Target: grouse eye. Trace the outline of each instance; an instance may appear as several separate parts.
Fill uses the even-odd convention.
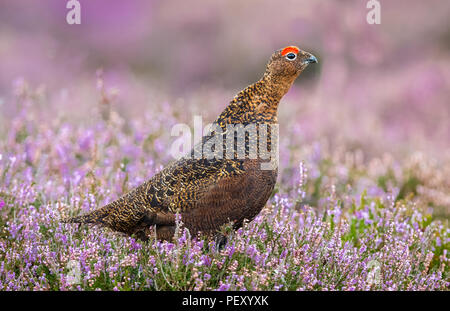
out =
[[[288,53],[286,56],[287,59],[291,61],[296,59],[297,55],[294,53]]]

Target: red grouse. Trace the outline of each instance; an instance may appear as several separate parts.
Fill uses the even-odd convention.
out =
[[[215,152],[223,148],[223,153],[232,156],[214,157],[207,155],[194,156],[212,136],[205,136],[200,144],[194,147],[188,157],[184,157],[170,164],[149,180],[108,205],[83,215],[65,219],[65,223],[88,223],[101,225],[130,235],[134,234],[141,239],[146,239],[152,226],[156,227],[157,238],[169,240],[173,237],[176,225],[176,215],[178,212],[184,225],[194,235],[200,232],[207,234],[215,234],[223,224],[232,222],[235,229],[239,228],[245,219],[251,220],[262,210],[274,189],[278,171],[277,167],[262,167],[268,161],[259,156],[261,149],[272,151],[272,135],[267,135],[267,141],[262,149],[260,141],[257,145],[257,156],[252,155],[251,149],[255,142],[261,140],[261,130],[265,125],[267,133],[274,133],[277,122],[277,111],[280,100],[286,94],[296,78],[311,63],[317,63],[317,58],[295,46],[289,46],[275,52],[270,58],[263,76],[260,80],[239,92],[231,102],[213,123],[218,131],[222,128],[223,146],[215,146]],[[253,124],[258,129],[256,137],[250,130],[245,133],[244,156],[238,154],[238,141],[234,131],[229,131],[230,126],[241,125],[248,129]],[[233,134],[231,147],[224,138]]]

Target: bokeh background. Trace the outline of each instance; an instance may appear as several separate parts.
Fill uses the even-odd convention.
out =
[[[344,159],[355,152],[363,165],[368,165],[372,159],[381,159],[380,168],[392,167],[394,162],[412,158],[413,168],[420,164],[424,173],[432,171],[426,161],[437,167],[448,167],[450,143],[450,2],[435,0],[381,1],[381,25],[369,25],[366,21],[367,1],[357,0],[335,1],[326,0],[244,1],[237,0],[201,1],[81,0],[81,25],[67,25],[66,20],[66,1],[58,0],[33,1],[3,0],[0,5],[0,132],[8,133],[15,125],[10,123],[26,104],[35,112],[27,117],[39,124],[52,124],[61,118],[79,130],[96,123],[99,103],[107,102],[126,125],[140,120],[149,126],[142,135],[154,135],[149,150],[156,151],[155,161],[164,164],[169,161],[170,127],[177,122],[193,123],[193,115],[201,115],[206,123],[212,121],[239,90],[259,79],[272,52],[287,45],[297,45],[317,56],[319,64],[308,67],[284,99],[279,111],[282,142],[281,155],[281,182],[289,183],[299,161],[319,150]],[[438,183],[445,211],[449,208],[449,191],[442,175]],[[32,100],[18,100],[23,92],[33,93]]]
[[[446,1],[381,1],[382,25],[369,25],[366,21],[366,1],[291,0],[281,1],[236,1],[110,0],[80,1],[82,9],[82,25],[67,25],[66,20],[66,0],[29,1],[5,0],[0,3],[0,94],[2,106],[11,106],[9,99],[14,82],[22,78],[35,87],[41,86],[51,93],[62,90],[71,98],[76,97],[78,111],[91,105],[89,85],[95,87],[96,69],[103,68],[107,86],[118,89],[120,100],[128,112],[152,108],[152,95],[169,101],[184,100],[192,95],[201,96],[212,116],[219,113],[236,92],[260,77],[271,52],[286,45],[294,44],[317,55],[321,64],[309,68],[294,86],[281,107],[281,121],[298,125],[305,138],[331,136],[335,142],[342,135],[368,147],[373,147],[372,139],[386,140],[383,146],[392,150],[413,144],[427,149],[436,147],[438,151],[449,147],[450,119],[449,89],[450,79],[450,4]],[[56,110],[42,107],[50,112]]]

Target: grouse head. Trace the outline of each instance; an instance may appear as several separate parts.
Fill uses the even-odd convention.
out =
[[[265,75],[270,77],[271,79],[280,80],[292,81],[311,63],[318,63],[317,58],[313,55],[307,52],[301,50],[295,46],[288,46],[283,49],[276,51],[271,57],[267,66],[266,70]]]

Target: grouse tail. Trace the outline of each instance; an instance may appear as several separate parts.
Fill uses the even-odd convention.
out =
[[[95,224],[99,224],[103,223],[103,219],[109,214],[110,210],[108,205],[105,206],[101,208],[85,214],[73,217],[68,217],[61,220],[61,222],[66,223],[72,223],[89,224],[87,223]]]

